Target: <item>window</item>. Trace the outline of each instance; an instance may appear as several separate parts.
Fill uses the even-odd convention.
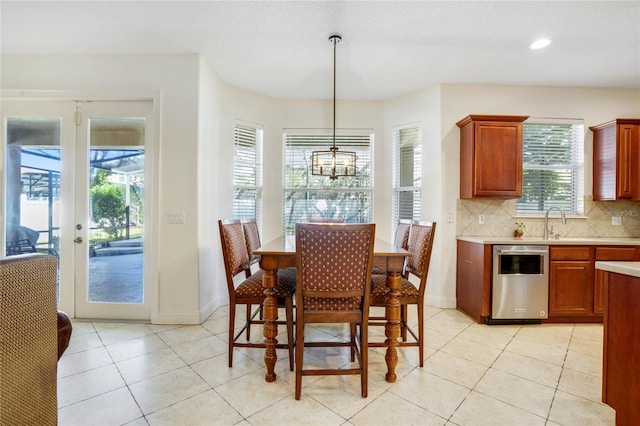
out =
[[[517,200],[517,213],[538,213],[546,211],[549,207],[561,207],[566,213],[582,214],[584,210],[584,154],[583,149],[584,127],[581,121],[529,119],[523,126],[523,197]]]
[[[400,219],[420,220],[421,216],[421,177],[422,169],[421,165],[422,139],[420,127],[397,128],[394,133],[394,159],[393,182],[394,197],[393,200],[393,220],[394,228]]]
[[[261,217],[261,207],[260,198],[262,186],[262,129],[247,124],[237,123],[235,127],[234,138],[234,163],[233,182],[234,186],[233,209],[234,218],[245,219],[255,218],[259,224]]]
[[[295,222],[304,221],[314,217],[341,218],[350,223],[364,223],[373,221],[373,179],[371,167],[373,144],[373,133],[360,131],[351,132],[342,130],[336,137],[336,146],[341,150],[355,151],[357,155],[357,171],[354,177],[340,177],[334,180],[321,176],[313,176],[310,171],[310,159],[312,151],[329,149],[333,141],[333,135],[329,133],[296,131],[284,133],[283,226],[285,234],[295,234]]]

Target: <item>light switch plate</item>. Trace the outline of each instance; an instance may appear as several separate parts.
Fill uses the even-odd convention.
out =
[[[184,224],[185,222],[185,212],[183,211],[169,211],[168,216],[168,222],[171,224]]]
[[[621,216],[611,216],[611,224],[614,225],[619,226],[617,225],[622,225]]]

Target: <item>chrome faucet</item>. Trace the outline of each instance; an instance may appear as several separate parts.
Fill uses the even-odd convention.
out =
[[[549,235],[550,231],[553,235],[553,224],[550,229],[548,223],[549,217],[549,212],[554,209],[559,211],[561,215],[561,220],[562,224],[566,224],[566,217],[564,212],[561,208],[557,207],[554,206],[547,209],[547,210],[545,214],[544,231],[544,235],[542,239],[547,240],[549,239]]]

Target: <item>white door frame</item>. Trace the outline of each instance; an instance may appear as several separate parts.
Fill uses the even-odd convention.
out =
[[[150,272],[146,267],[147,257],[144,253],[152,240],[146,237],[147,226],[145,221],[144,232],[143,269],[143,303],[92,302],[88,301],[89,267],[89,187],[89,158],[88,154],[91,148],[90,133],[90,122],[92,118],[133,117],[145,119],[145,138],[144,147],[151,144],[153,137],[153,129],[152,104],[148,101],[86,101],[75,102],[76,132],[75,140],[76,144],[75,191],[75,221],[73,226],[74,238],[83,241],[74,244],[74,256],[76,264],[75,273],[75,316],[79,318],[100,319],[150,320],[150,293],[147,284],[146,275]],[[151,198],[145,183],[145,202]],[[117,268],[117,258],[108,260]],[[148,160],[145,156],[145,178]],[[80,225],[80,229],[76,229],[76,225]]]
[[[80,100],[103,101],[149,101],[152,105],[152,123],[146,130],[151,134],[145,147],[145,218],[144,233],[146,242],[144,250],[144,276],[147,299],[149,303],[147,311],[143,318],[129,318],[153,321],[158,318],[158,283],[157,262],[158,252],[156,243],[158,232],[158,212],[159,200],[157,188],[159,181],[158,177],[160,128],[160,107],[161,91],[124,92],[118,91],[30,91],[0,90],[0,100],[2,115],[23,115],[50,114],[52,109],[57,108],[57,114],[64,116],[65,123],[61,132],[61,154],[67,156],[73,171],[76,167],[75,160],[74,101]],[[60,239],[60,255],[65,257],[67,265],[62,267],[60,273],[61,286],[58,308],[68,313],[72,318],[76,317],[75,300],[75,286],[64,283],[73,282],[75,267],[73,253],[75,249],[73,242],[75,227],[74,207],[62,202],[60,227],[65,230]],[[5,172],[4,143],[5,136],[3,133],[0,149],[0,212],[4,213]],[[61,189],[64,193],[75,194],[75,178],[71,178],[61,181]],[[17,100],[22,112],[15,113],[4,106],[16,104]],[[0,226],[0,242],[5,242],[4,226]],[[53,106],[57,102],[66,103],[67,107]]]

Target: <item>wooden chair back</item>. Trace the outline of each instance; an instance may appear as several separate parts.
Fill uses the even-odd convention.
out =
[[[242,220],[242,222],[245,238],[247,250],[249,258],[249,264],[252,265],[260,260],[260,256],[252,253],[261,246],[261,242],[257,223],[255,219],[251,219],[249,220]]]
[[[373,245],[375,238],[375,224],[308,224],[296,224],[296,231],[297,301],[304,310],[333,311],[361,310],[368,305],[370,285],[371,268],[373,256]]]
[[[245,272],[246,277],[250,276],[249,259],[243,226],[241,220],[235,219],[218,220],[224,264],[230,300],[235,296],[235,290],[234,277],[240,273]]]
[[[407,219],[402,219],[398,222],[397,226],[394,239],[394,245],[398,248],[408,249],[409,234],[412,221]]]
[[[414,254],[408,258],[406,265],[405,279],[411,273],[420,279],[419,293],[419,297],[422,298],[424,294],[431,256],[435,234],[436,222],[418,221],[413,221],[411,225],[407,250]]]

